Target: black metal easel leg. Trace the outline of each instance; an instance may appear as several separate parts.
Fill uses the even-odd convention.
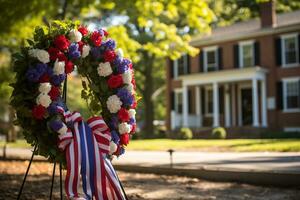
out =
[[[54,182],[55,176],[56,162],[54,162],[53,170],[52,179],[50,191],[50,195],[49,199],[51,200],[52,198],[52,194]]]
[[[35,144],[34,149],[32,153],[32,155],[28,166],[26,172],[24,176],[23,181],[18,194],[17,200],[19,200],[21,196],[24,185],[29,171],[31,164],[33,160],[34,154],[36,150],[37,146],[37,144]]]
[[[124,189],[122,184],[120,180],[116,171],[115,171],[118,181],[121,187],[121,188],[126,200],[129,200]]]
[[[63,198],[62,184],[62,165],[61,161],[59,166],[60,174],[60,199],[62,200]]]

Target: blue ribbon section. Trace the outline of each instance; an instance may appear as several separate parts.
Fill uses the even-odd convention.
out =
[[[90,171],[90,175],[89,179],[93,195],[94,193],[95,195],[94,177],[95,179],[95,156],[94,145],[98,145],[96,144],[94,144],[93,138],[93,134],[91,129],[85,121],[85,129],[87,142],[88,146],[87,145],[88,150],[89,162]]]

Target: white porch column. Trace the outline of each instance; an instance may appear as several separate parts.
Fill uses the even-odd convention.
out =
[[[261,113],[262,125],[263,127],[267,127],[267,103],[266,86],[266,82],[267,81],[263,80],[261,82]]]
[[[213,127],[218,127],[219,125],[219,95],[218,86],[217,82],[214,82],[213,85]]]
[[[224,90],[225,96],[225,125],[226,127],[230,127],[231,125],[231,116],[230,112],[231,108],[230,103],[230,93],[229,86],[227,83],[225,86],[225,92]]]
[[[183,99],[182,105],[183,103],[183,125],[184,127],[188,127],[188,91],[187,86],[183,86],[183,97],[182,101]]]
[[[195,97],[196,95],[195,99],[196,97],[196,115],[200,124],[199,123],[199,127],[202,127],[202,117],[201,115],[202,113],[201,108],[202,110],[201,105],[201,99],[202,99],[201,97],[202,93],[201,95],[201,90],[200,86],[196,86],[196,92]]]
[[[258,127],[259,125],[259,121],[258,116],[259,112],[258,105],[258,92],[257,83],[257,79],[252,79],[252,109],[253,125],[254,127]]]

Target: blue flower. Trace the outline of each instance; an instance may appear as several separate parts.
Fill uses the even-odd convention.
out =
[[[120,139],[118,133],[117,132],[113,130],[114,131],[111,131],[112,140],[115,144],[119,144]]]
[[[110,39],[106,40],[108,41],[103,42],[101,46],[103,46],[107,49],[105,50],[114,50],[116,46],[116,44],[114,40]]]
[[[39,73],[35,68],[31,68],[27,70],[26,75],[25,75],[28,80],[32,82],[37,82],[39,79],[41,75]]]
[[[104,36],[104,32],[103,29],[101,29],[97,30],[98,34],[99,32],[102,38]]]
[[[117,95],[121,100],[123,103],[123,105],[127,106],[131,106],[133,104],[134,100],[133,96],[131,95],[127,89],[123,88],[122,88],[118,90]]]
[[[113,130],[113,129],[117,129],[118,121],[118,117],[115,115],[113,115],[112,114],[111,119],[109,123],[110,128]]]
[[[131,125],[136,123],[136,120],[134,118],[130,118],[129,123],[130,125],[131,123]]]
[[[39,63],[36,65],[36,69],[39,75],[42,76],[46,71],[48,67],[48,65],[43,63]]]
[[[125,149],[122,147],[120,147],[120,150],[119,155],[121,155],[125,153]]]
[[[113,63],[113,65],[117,65],[117,66],[121,65],[122,61],[122,57],[121,59],[118,55],[114,60]]]
[[[52,77],[54,73],[53,70],[53,68],[52,68],[48,66],[47,65],[46,72],[49,76],[50,77]]]
[[[69,55],[71,59],[76,59],[80,57],[81,55],[80,51],[79,50],[79,45],[76,43],[72,43],[69,47]]]
[[[94,58],[97,59],[101,57],[101,49],[98,47],[94,47],[91,49],[91,53]]]
[[[50,122],[49,125],[52,130],[56,132],[63,127],[63,125],[61,121],[57,120],[54,120]]]
[[[60,86],[60,84],[65,80],[66,76],[65,74],[62,74],[58,75],[53,75],[51,78],[51,83],[54,83],[52,84],[56,86]]]

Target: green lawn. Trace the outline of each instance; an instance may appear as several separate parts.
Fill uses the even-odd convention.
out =
[[[253,151],[265,151],[288,152],[300,152],[300,139],[242,139],[220,140],[206,140],[202,139],[192,140],[182,140],[160,139],[150,139],[148,140],[132,140],[128,146],[126,150],[146,150],[153,151],[158,150],[165,151],[171,148],[175,150],[185,150],[190,151],[194,150],[205,151],[233,151],[242,152]],[[31,147],[23,140],[19,140],[15,143],[9,143],[7,147]],[[0,142],[0,146],[1,148],[5,142]]]

